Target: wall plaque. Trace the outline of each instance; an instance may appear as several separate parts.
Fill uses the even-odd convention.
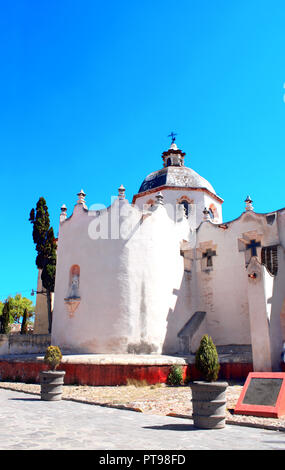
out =
[[[235,414],[240,414],[256,416],[273,417],[277,418],[281,416],[285,415],[285,373],[261,372],[251,372],[248,376],[234,411]]]

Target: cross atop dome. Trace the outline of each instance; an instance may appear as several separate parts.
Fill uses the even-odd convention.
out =
[[[178,135],[176,133],[172,132],[167,136],[172,138],[172,142],[171,143],[173,144],[175,142],[176,138],[175,136]]]

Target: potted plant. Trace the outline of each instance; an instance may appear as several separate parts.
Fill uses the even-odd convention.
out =
[[[42,400],[51,401],[56,401],[61,400],[62,394],[62,388],[64,383],[64,379],[65,371],[59,370],[61,371],[56,370],[60,363],[62,358],[62,354],[60,348],[57,346],[49,346],[46,351],[44,358],[44,362],[49,366],[49,370],[45,370],[40,372],[41,398]]]
[[[201,340],[200,345],[195,356],[195,366],[202,376],[203,381],[195,381],[190,384],[192,395],[193,417],[195,427],[206,429],[216,429],[225,427],[226,409],[226,390],[229,383],[217,381],[220,367],[217,350],[210,336],[204,335]]]

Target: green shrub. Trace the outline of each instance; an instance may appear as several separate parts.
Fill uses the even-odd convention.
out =
[[[53,370],[55,370],[58,366],[60,363],[62,358],[62,354],[60,348],[57,346],[49,346],[46,351],[44,359],[44,362]]]
[[[182,366],[178,365],[172,365],[167,379],[167,383],[170,385],[181,385],[181,384],[183,380],[183,371]]]
[[[195,360],[195,365],[197,369],[202,375],[204,380],[209,381],[207,382],[212,382],[217,380],[220,367],[219,362],[218,355],[216,347],[213,342],[211,337],[207,335],[204,335],[201,340],[200,345],[196,353]]]

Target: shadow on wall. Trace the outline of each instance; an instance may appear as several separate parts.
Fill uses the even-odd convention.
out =
[[[138,322],[139,323],[140,339],[138,342],[128,344],[127,352],[131,354],[146,354],[148,355],[153,353],[157,353],[158,349],[158,346],[154,344],[147,341],[147,308],[145,300],[146,293],[145,292],[145,283],[146,282],[142,281],[141,289],[141,293],[140,312]]]
[[[194,335],[198,330],[206,316],[206,312],[200,311],[196,311],[186,323],[183,328],[179,331],[177,335],[180,340],[180,348],[182,354],[189,354],[194,352],[191,347],[192,343],[192,339]]]
[[[179,289],[175,289],[173,293],[177,295],[177,300],[174,309],[169,309],[167,320],[167,329],[165,339],[162,350],[163,354],[177,354],[186,355],[191,354],[194,352],[191,347],[193,338],[195,334],[203,324],[206,317],[206,312],[198,312],[190,313],[192,312],[190,283],[191,276],[190,272],[184,271],[182,281]]]

